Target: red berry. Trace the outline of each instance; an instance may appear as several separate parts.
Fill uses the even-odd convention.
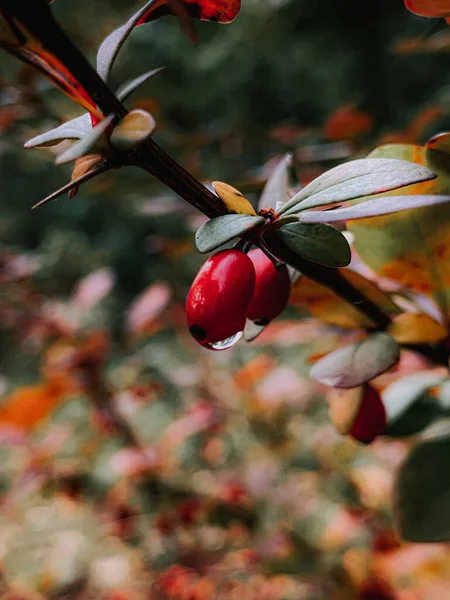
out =
[[[383,433],[386,427],[387,421],[386,413],[384,405],[380,395],[373,387],[367,385],[363,395],[362,401],[356,418],[349,432],[350,435],[357,440],[364,443],[370,443],[379,435]]]
[[[265,325],[279,315],[284,309],[288,302],[291,287],[289,274],[285,263],[276,268],[270,259],[258,248],[251,251],[248,255],[254,265],[256,276],[255,290],[247,312],[247,317],[259,325]]]
[[[187,297],[186,308],[187,318],[190,331],[194,338],[202,345],[207,346],[231,338],[244,329],[246,320],[246,314],[255,286],[255,272],[252,262],[245,253],[237,250],[221,250],[208,259],[201,268],[194,281]]]

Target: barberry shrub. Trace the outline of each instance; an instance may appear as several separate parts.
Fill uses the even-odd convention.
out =
[[[196,232],[195,241],[199,253],[215,253],[207,259],[191,286],[186,303],[186,328],[205,349],[226,350],[240,340],[248,343],[268,333],[272,323],[290,303],[302,318],[313,316],[335,332],[334,347],[314,361],[310,377],[328,387],[329,414],[338,431],[367,445],[380,436],[395,438],[413,436],[414,448],[400,467],[395,486],[396,525],[404,539],[416,542],[442,542],[450,540],[449,476],[450,437],[448,425],[450,380],[448,376],[450,268],[449,253],[450,133],[441,133],[420,146],[403,143],[381,144],[364,157],[348,160],[318,175],[305,185],[300,185],[294,157],[286,154],[273,169],[256,205],[230,184],[217,181],[207,188],[160,148],[152,136],[158,124],[153,114],[141,107],[128,110],[126,102],[138,87],[162,71],[157,67],[112,89],[111,71],[124,44],[138,27],[167,15],[175,14],[192,37],[191,18],[228,23],[239,14],[240,0],[151,0],[105,39],[99,49],[94,70],[60,28],[45,0],[3,0],[0,4],[0,46],[45,74],[87,112],[26,142],[26,148],[54,146],[69,139],[55,163],[73,165],[72,181],[35,204],[41,206],[68,192],[71,198],[85,182],[113,169],[128,166],[140,167],[161,181],[208,218]],[[450,2],[409,0],[406,7],[420,16],[450,18]],[[359,112],[348,109],[344,115],[352,127],[358,122],[352,137],[359,142],[373,123]],[[410,352],[424,358],[417,371],[391,381],[391,376]],[[75,370],[95,375],[96,361],[88,351],[87,357],[69,356]],[[330,128],[329,138],[339,139],[342,116]],[[171,527],[169,518],[159,524],[162,532]],[[124,433],[133,442],[129,430]]]

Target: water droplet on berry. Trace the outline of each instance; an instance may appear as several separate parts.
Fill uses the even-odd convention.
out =
[[[243,335],[243,331],[241,331],[228,338],[224,340],[212,343],[203,344],[205,347],[209,349],[218,351],[227,349],[231,347],[237,343]]]

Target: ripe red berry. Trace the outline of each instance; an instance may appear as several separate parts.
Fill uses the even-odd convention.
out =
[[[363,395],[362,401],[356,418],[349,432],[350,435],[357,440],[364,443],[370,443],[379,435],[385,431],[387,420],[385,408],[380,395],[373,387],[367,385]]]
[[[247,310],[255,287],[255,272],[252,262],[245,253],[237,250],[221,250],[208,259],[201,268],[194,281],[187,297],[186,308],[187,318],[190,331],[194,338],[202,345],[208,347],[212,344],[226,340],[244,330]]]
[[[287,305],[291,288],[290,279],[287,267],[283,264],[278,267],[258,248],[251,251],[248,255],[254,265],[256,277],[256,281],[254,293],[247,312],[247,317],[259,325],[265,325],[279,315]]]

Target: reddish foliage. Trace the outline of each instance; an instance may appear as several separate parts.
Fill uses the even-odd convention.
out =
[[[357,109],[351,105],[346,105],[337,109],[328,119],[324,127],[324,133],[327,138],[332,141],[340,141],[347,140],[356,141],[370,133],[373,128],[373,118],[367,113]]]
[[[191,18],[194,18],[207,21],[214,21],[224,23],[229,23],[237,16],[240,10],[241,4],[240,0],[183,0],[183,4]],[[158,0],[141,19],[138,24],[139,25],[158,18],[167,14],[173,14],[174,12],[171,7],[171,2],[167,0]]]

